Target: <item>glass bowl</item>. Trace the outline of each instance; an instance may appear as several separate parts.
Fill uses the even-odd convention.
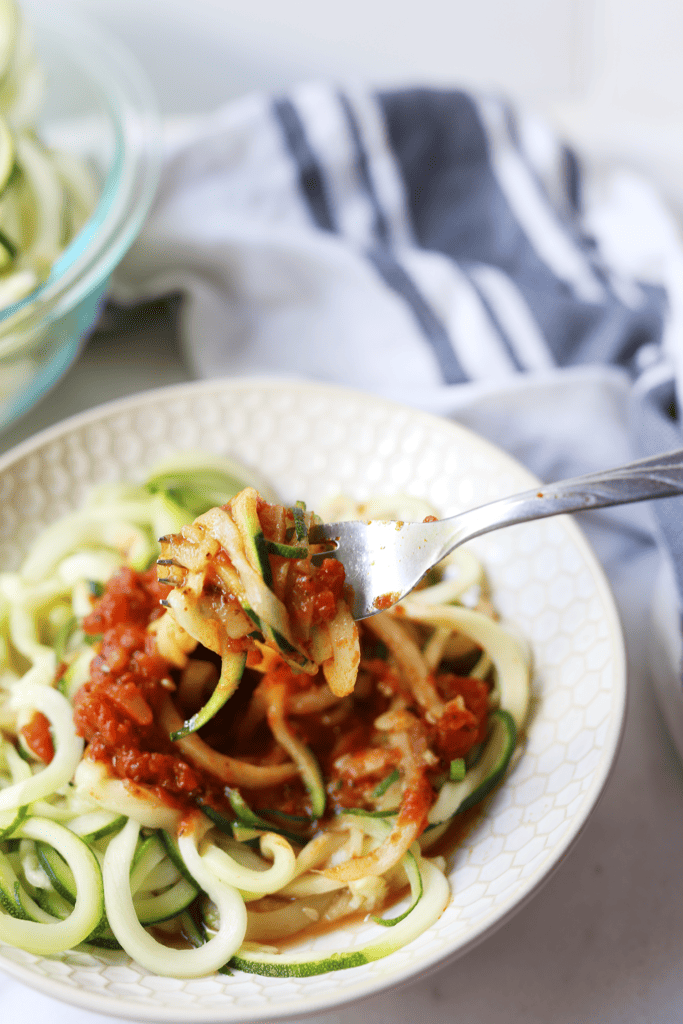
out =
[[[47,144],[85,158],[95,178],[99,198],[89,218],[52,267],[49,277],[28,296],[0,311],[0,430],[28,410],[59,380],[73,362],[97,318],[110,275],[139,230],[152,201],[158,177],[159,118],[151,91],[141,71],[123,48],[73,13],[33,1],[21,4],[22,15],[32,28],[35,51],[46,80],[38,122],[39,135]]]

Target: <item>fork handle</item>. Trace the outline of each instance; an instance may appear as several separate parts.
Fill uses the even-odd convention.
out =
[[[456,517],[458,524],[458,537],[453,545],[444,551],[445,556],[465,535],[475,537],[500,527],[556,515],[678,495],[683,494],[683,448],[671,452],[639,460],[617,468],[540,486],[512,497],[504,498],[465,512]]]

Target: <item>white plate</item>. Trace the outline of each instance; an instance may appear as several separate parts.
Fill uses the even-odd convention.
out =
[[[384,959],[343,972],[302,979],[274,979],[238,973],[188,981],[154,977],[126,959],[75,953],[45,959],[2,946],[0,966],[17,978],[54,997],[99,1012],[145,1021],[271,1021],[325,1010],[404,982],[467,950],[513,914],[556,867],[585,822],[603,788],[619,744],[625,707],[625,662],[619,619],[602,571],[573,520],[558,518],[506,529],[479,539],[475,547],[486,562],[497,608],[531,643],[534,665],[532,715],[524,754],[454,858],[451,876],[453,899],[436,926],[405,948]],[[534,477],[504,453],[456,424],[362,394],[320,385],[266,380],[201,382],[148,393],[79,416],[36,437],[0,460],[0,565],[16,567],[29,540],[49,521],[78,505],[92,483],[143,478],[146,467],[177,449],[203,449],[232,454],[266,474],[286,502],[304,498],[314,510],[321,499],[341,491],[361,499],[373,494],[405,492],[427,498],[445,515],[535,485]],[[312,946],[348,950],[381,929],[373,923],[341,928]]]

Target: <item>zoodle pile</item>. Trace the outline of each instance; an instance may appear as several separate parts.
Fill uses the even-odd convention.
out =
[[[364,964],[408,943],[438,920],[451,896],[443,856],[429,854],[462,812],[480,802],[505,774],[527,714],[530,664],[523,644],[497,621],[480,562],[460,548],[399,605],[356,624],[349,613],[343,566],[308,542],[309,529],[319,519],[301,502],[284,506],[263,481],[230,460],[187,453],[156,468],[142,485],[106,485],[92,491],[85,506],[50,525],[37,537],[18,572],[0,574],[0,941],[45,956],[77,947],[99,954],[121,948],[149,972],[182,978],[235,969],[279,976],[313,974]],[[353,915],[373,918],[379,936],[363,947],[314,959],[291,942]],[[326,518],[423,518],[434,510],[412,498],[364,505],[338,501]]]
[[[54,263],[88,218],[96,202],[95,183],[85,163],[66,152],[48,147],[41,139],[38,124],[45,88],[44,75],[33,49],[31,31],[14,0],[0,0],[0,310],[26,297],[46,280]]]

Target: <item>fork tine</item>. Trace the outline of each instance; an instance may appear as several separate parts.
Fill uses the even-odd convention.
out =
[[[454,532],[452,524],[444,530],[439,528],[441,523],[409,523],[389,521],[349,521],[312,527],[309,536],[311,543],[333,542],[337,545],[334,550],[314,555],[315,561],[321,561],[327,557],[334,557],[344,564],[347,584],[353,589],[352,614],[355,619],[366,618],[390,607],[411,590],[424,574],[438,559],[443,546],[443,533],[448,532],[449,540]]]

